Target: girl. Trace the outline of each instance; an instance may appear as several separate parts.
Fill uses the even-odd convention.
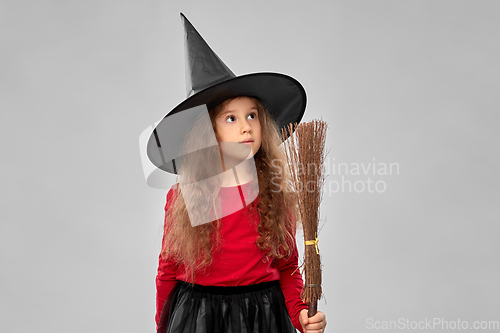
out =
[[[165,228],[157,278],[157,318],[158,332],[295,332],[295,327],[302,332],[323,332],[326,325],[325,315],[320,311],[313,317],[307,319],[307,305],[301,301],[300,296],[303,281],[298,270],[298,254],[295,241],[295,217],[297,213],[292,194],[284,190],[288,180],[283,152],[278,148],[281,141],[274,121],[257,98],[239,97],[226,100],[208,112],[218,142],[240,142],[247,140],[251,150],[247,160],[254,160],[258,178],[253,178],[251,167],[241,168],[235,178],[232,170],[226,170],[222,175],[218,197],[222,205],[233,206],[234,196],[230,195],[230,188],[236,188],[247,198],[252,198],[251,191],[257,188],[258,196],[250,205],[217,221],[192,227],[183,197],[175,185],[167,193]],[[223,162],[232,153],[226,150],[223,155]]]
[[[293,193],[288,191],[289,178],[284,154],[281,148],[281,129],[290,123],[300,122],[305,110],[306,100],[305,90],[299,82],[287,75],[276,73],[258,73],[236,76],[211,49],[185,16],[181,14],[185,32],[187,99],[172,110],[157,124],[149,138],[146,149],[148,158],[159,171],[181,175],[178,181],[167,193],[163,238],[156,281],[157,293],[156,323],[158,332],[177,333],[293,333],[296,329],[308,333],[324,333],[326,316],[320,311],[310,319],[307,315],[308,306],[300,298],[303,282],[298,266],[298,253],[295,240],[297,211]],[[155,171],[148,176],[148,183],[155,182]]]

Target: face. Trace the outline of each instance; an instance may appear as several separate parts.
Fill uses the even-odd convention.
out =
[[[236,143],[239,145],[248,145],[251,149],[251,155],[247,156],[249,158],[257,153],[261,145],[261,128],[258,111],[257,107],[253,100],[247,97],[238,97],[229,102],[218,115],[215,121],[216,126],[217,138],[220,142],[231,142]],[[247,143],[240,143],[245,140],[251,140]],[[232,147],[238,147],[235,143]]]

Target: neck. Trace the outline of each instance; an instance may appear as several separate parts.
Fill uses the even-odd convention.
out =
[[[251,181],[256,178],[256,174],[255,165],[253,158],[249,158],[251,159],[246,160],[232,168],[222,173],[222,187],[228,187],[240,185],[247,183]]]

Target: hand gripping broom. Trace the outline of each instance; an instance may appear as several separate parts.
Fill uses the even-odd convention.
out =
[[[283,138],[289,137],[287,141],[283,140],[292,182],[292,189],[297,195],[297,200],[301,221],[303,225],[305,248],[304,260],[305,264],[305,284],[301,296],[302,300],[309,305],[308,317],[314,316],[317,312],[317,302],[322,296],[322,276],[317,234],[318,229],[319,207],[322,200],[323,188],[325,177],[324,163],[325,159],[325,147],[327,123],[322,120],[313,120],[309,122],[289,124],[282,132]]]

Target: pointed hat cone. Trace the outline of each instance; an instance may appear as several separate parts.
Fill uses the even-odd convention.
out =
[[[185,16],[181,12],[181,17],[184,27],[185,32],[186,78],[186,82],[187,98],[198,92],[220,82],[237,77],[223,62],[209,46],[198,32]]]

